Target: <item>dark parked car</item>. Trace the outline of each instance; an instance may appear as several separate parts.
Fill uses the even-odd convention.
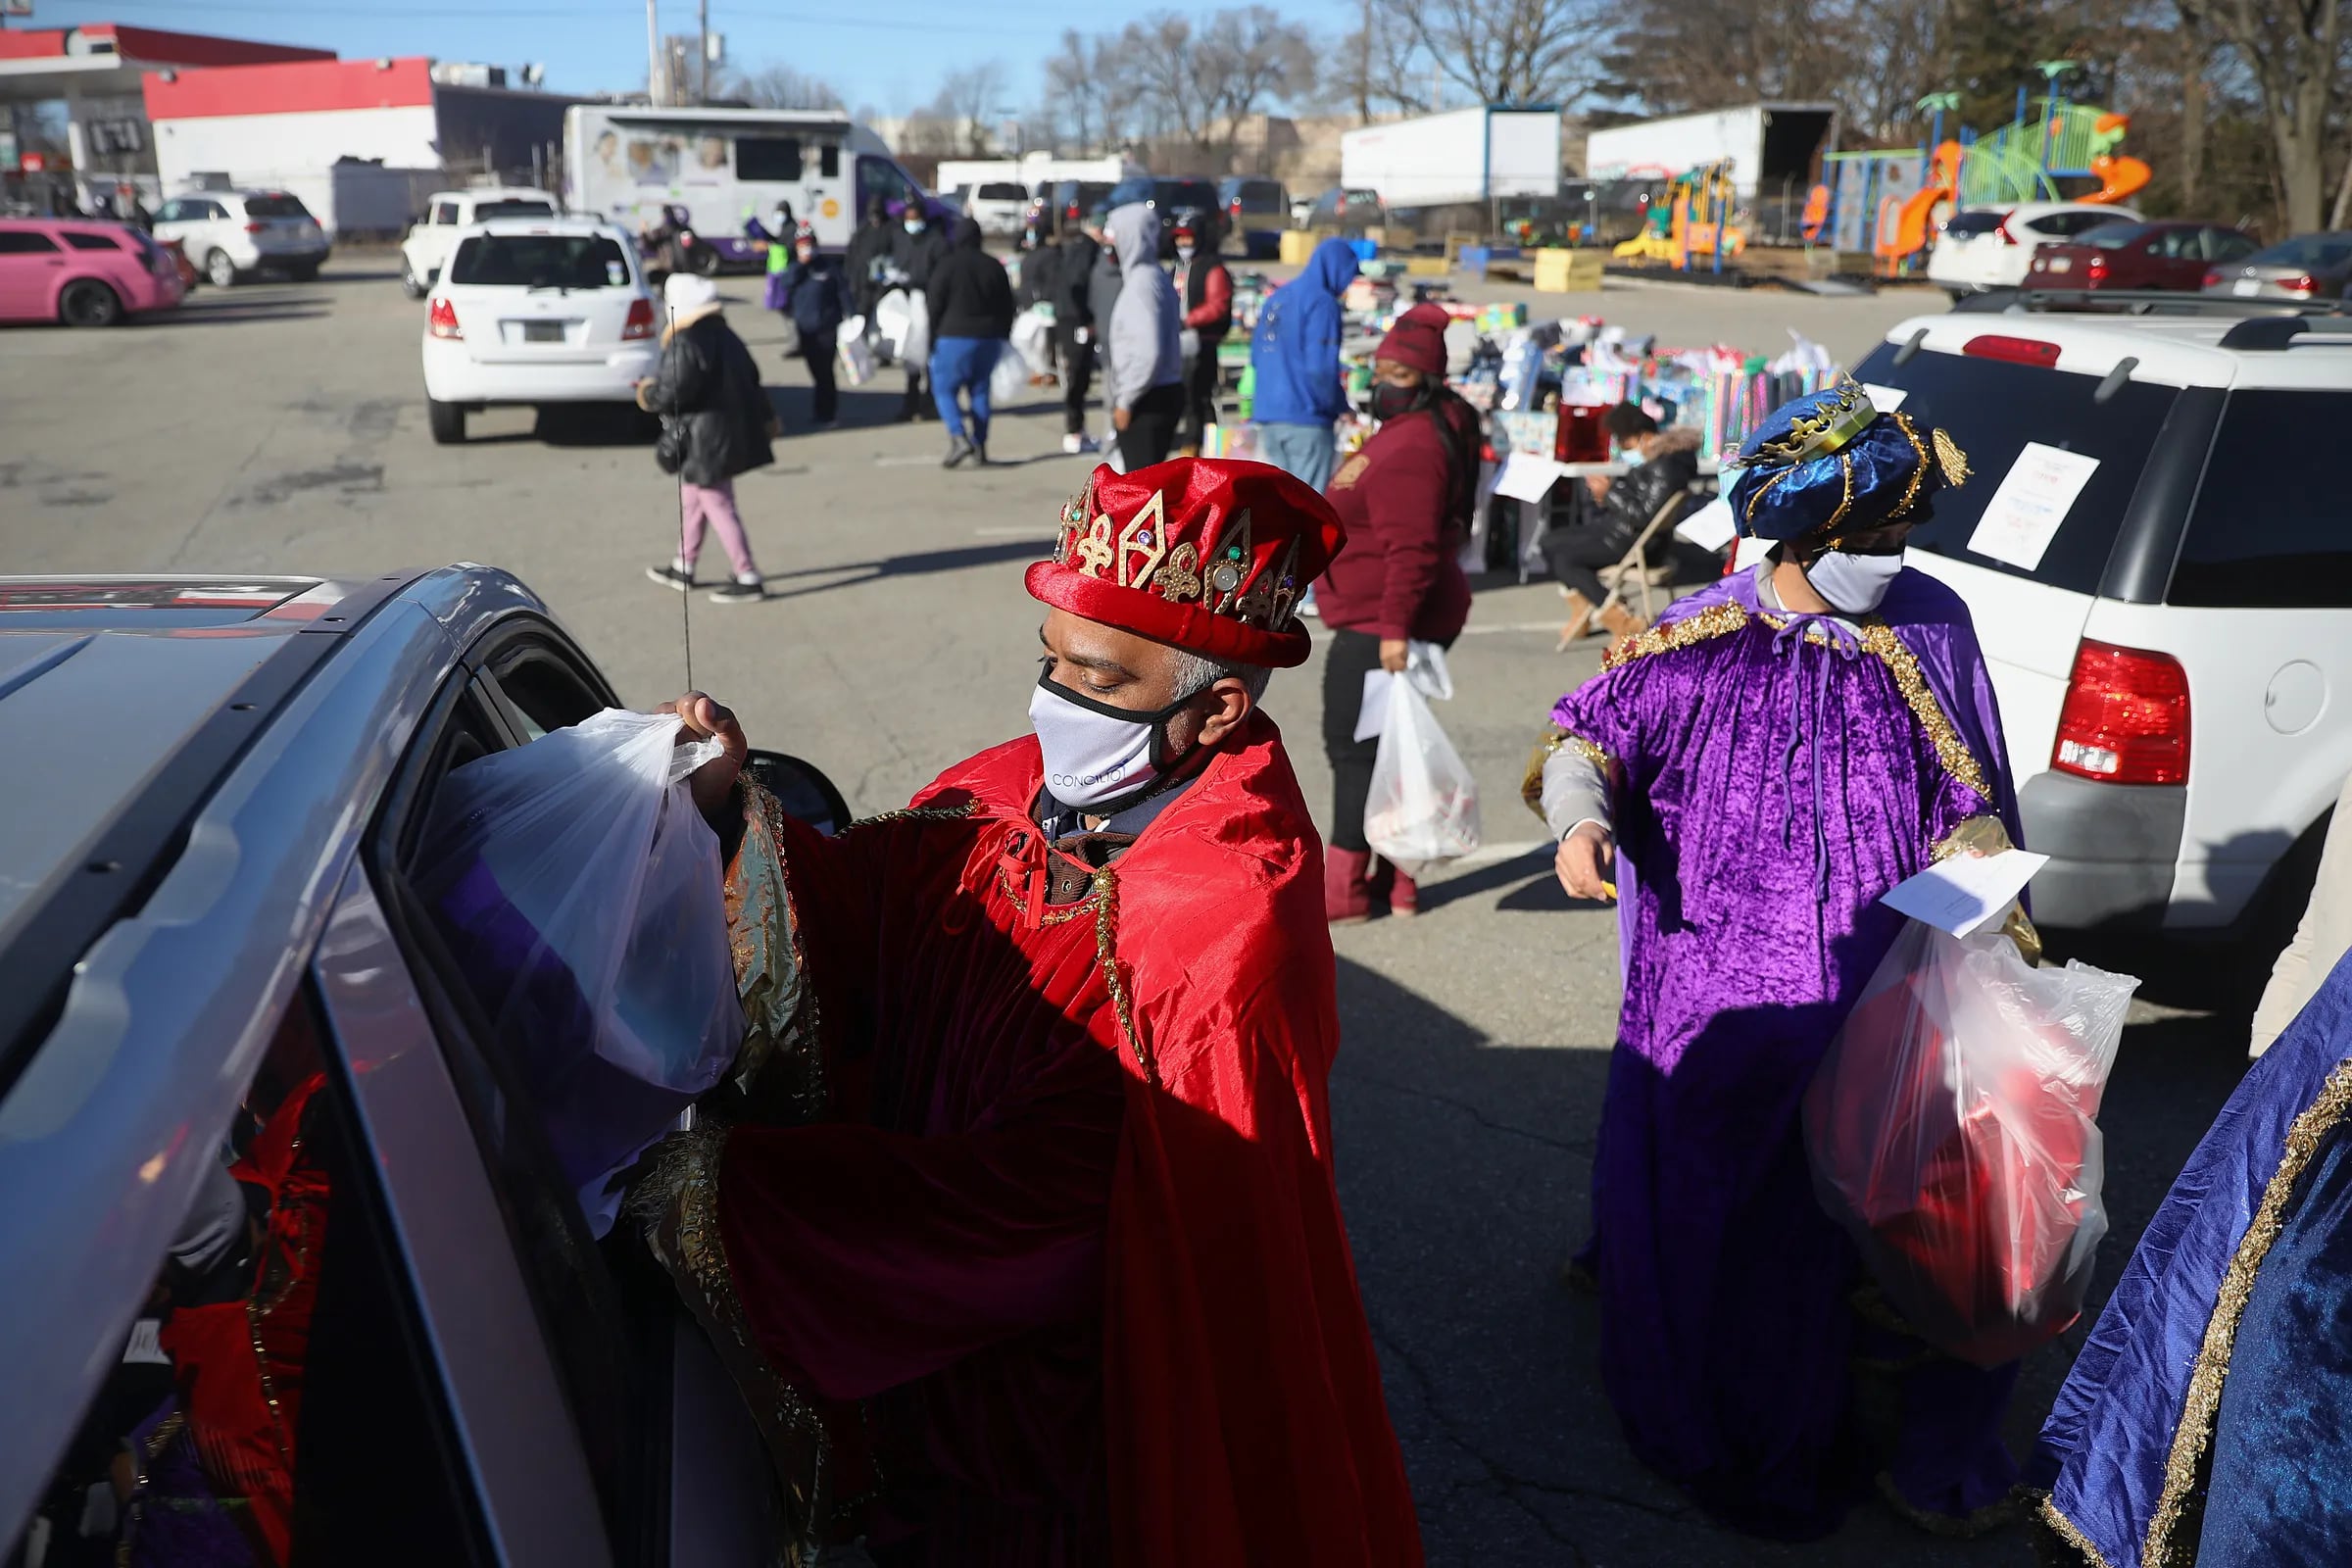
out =
[[[437,788],[453,768],[616,705],[611,685],[523,584],[493,568],[453,567],[366,578],[0,578],[0,1259],[15,1286],[0,1302],[0,1539],[11,1562],[216,1561],[268,1559],[235,1520],[299,1563],[670,1564],[776,1561],[777,1525],[759,1433],[709,1343],[622,1227],[598,1243],[543,1134],[529,1085],[439,939],[410,877]],[[218,1443],[249,1480],[247,1511],[226,1515],[196,1480],[195,1442]],[[829,827],[847,813],[820,777],[773,758],[803,815]],[[119,1515],[114,1481],[146,1478]]]
[[[2298,236],[2211,270],[2203,279],[2203,292],[2245,298],[2300,300],[2344,298],[2352,284],[2352,231],[2328,231]]]
[[[1052,188],[1051,207],[1056,233],[1066,226],[1075,225],[1088,218],[1097,206],[1106,200],[1113,187],[1111,182],[1064,179],[1054,182]]]
[[[1335,232],[1351,237],[1361,237],[1367,228],[1385,226],[1388,215],[1377,192],[1367,189],[1350,189],[1334,185],[1317,198],[1307,217],[1305,227],[1314,232]]]
[[[2099,289],[2194,291],[2201,287],[2211,267],[2250,256],[2257,247],[2252,237],[2229,225],[2181,221],[2144,222],[2122,220],[2092,227],[2069,241],[2038,246],[2029,265],[2027,286]]]
[[[1240,241],[1246,256],[1257,258],[1278,255],[1281,233],[1291,227],[1291,199],[1286,186],[1276,179],[1252,176],[1229,176],[1218,184],[1219,207],[1229,234]]]

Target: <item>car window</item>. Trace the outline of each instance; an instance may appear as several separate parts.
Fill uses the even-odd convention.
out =
[[[1936,493],[1933,517],[1910,534],[1912,547],[2075,592],[2095,593],[2120,531],[2123,515],[2179,389],[2129,380],[2103,404],[2093,399],[2102,377],[1976,356],[1922,351],[1897,367],[1893,345],[1881,345],[1854,372],[1857,380],[1904,390],[1902,412],[1923,425],[1943,426],[1961,448],[1974,474],[1965,486]],[[2039,443],[2096,459],[2098,466],[2069,511],[2032,572],[1970,550],[1969,542],[1987,503],[2028,443]]]
[[[2238,608],[2352,608],[2352,531],[2342,508],[2342,474],[2331,445],[2352,417],[2352,391],[2239,389],[2230,394],[2216,433],[2166,599],[2175,605]]]
[[[1949,220],[1944,230],[1947,235],[1963,238],[1972,238],[1996,232],[2007,215],[2000,210],[1976,210],[1957,214]]]
[[[2234,261],[2250,256],[2256,248],[2253,241],[2240,231],[2208,229],[2206,233],[2209,259],[2217,261]]]
[[[314,995],[296,991],[228,1128],[189,1130],[209,1155],[196,1200],[158,1263],[153,1288],[26,1526],[25,1540],[47,1542],[47,1563],[338,1561],[482,1562],[468,1497],[457,1488],[467,1462],[441,1410],[436,1374],[421,1358],[406,1270],[386,1225],[383,1196],[352,1115],[340,1066],[330,1058]]]
[[[173,199],[165,203],[157,210],[154,220],[159,223],[180,220],[185,205],[181,200]]]
[[[819,176],[823,178],[839,178],[841,149],[838,143],[824,143],[818,147]]]
[[[436,202],[432,208],[430,220],[433,225],[456,225],[459,221],[459,204],[455,201]]]
[[[488,662],[497,689],[511,708],[510,721],[528,740],[579,722],[610,706],[594,684],[559,647],[533,641],[524,641],[500,651]]]
[[[2077,243],[2108,250],[2123,250],[2149,238],[2149,227],[2137,223],[2109,221],[2098,225],[2084,231],[2076,237]]]
[[[122,247],[116,238],[106,233],[94,231],[66,230],[63,236],[70,249],[88,252],[117,251]]]
[[[2113,213],[2073,211],[2048,214],[2029,221],[2025,226],[2041,235],[2061,237],[2073,236],[2120,220]]]
[[[2302,236],[2284,241],[2258,253],[2249,259],[2259,265],[2306,269],[2333,267],[2352,257],[2352,234],[2328,233]]]
[[[56,252],[59,247],[45,234],[30,230],[0,230],[0,255],[19,254],[42,254]]]
[[[629,286],[630,278],[625,257],[617,241],[609,235],[493,234],[471,236],[462,241],[450,265],[449,279],[455,285],[509,286],[566,289],[589,289]]]
[[[889,161],[878,156],[866,155],[859,158],[856,167],[860,212],[876,197],[895,203],[919,200],[919,193],[906,176]]]
[[[289,195],[277,194],[246,198],[245,205],[247,217],[255,219],[307,219],[312,215],[298,198]]]
[[[983,183],[976,192],[978,199],[994,201],[1026,201],[1028,196],[1026,189],[1019,184],[1006,182]]]
[[[520,198],[487,200],[476,204],[473,217],[476,221],[505,218],[550,217],[555,215],[554,205],[548,201]]]
[[[736,177],[741,180],[773,181],[796,181],[803,177],[801,140],[796,137],[738,136],[736,140]]]
[[[202,218],[207,220],[225,220],[229,216],[224,206],[220,202],[208,200],[202,204]]]

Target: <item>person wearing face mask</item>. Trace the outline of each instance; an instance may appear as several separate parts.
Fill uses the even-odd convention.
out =
[[[1137,201],[1115,209],[1107,217],[1107,230],[1121,275],[1119,290],[1108,316],[1105,356],[1113,423],[1123,466],[1131,470],[1161,463],[1169,454],[1185,408],[1181,353],[1181,305],[1159,261],[1159,218],[1152,208]]]
[[[1816,1201],[1800,1129],[1800,1100],[1835,1033],[1904,924],[1881,897],[1947,852],[2018,842],[2018,817],[1996,699],[1964,604],[1948,587],[1901,563],[1905,536],[1969,469],[1952,438],[1903,413],[1881,414],[1849,382],[1783,407],[1742,447],[1729,500],[1742,533],[1772,543],[1771,559],[1673,605],[1656,627],[1613,651],[1601,674],[1560,699],[1527,783],[1527,798],[1559,841],[1558,879],[1576,900],[1621,904],[1624,992],[1592,1179],[1593,1234],[1570,1269],[1601,1296],[1601,1379],[1637,1453],[1722,1520],[1758,1534],[1802,1539],[1827,1533],[1871,1483],[1899,1513],[1939,1533],[1971,1533],[2002,1518],[2018,1469],[1999,1438],[2017,1365],[1985,1369],[1947,1358],[1851,1304],[1868,1283],[1854,1246]],[[1895,1441],[1875,1450],[1857,1417],[1856,1361],[1894,1366]],[[2021,910],[2012,922],[2022,947],[2033,942]]]
[[[812,386],[811,421],[814,429],[833,429],[838,423],[836,362],[839,330],[852,308],[850,283],[837,261],[818,252],[814,231],[804,225],[793,239],[793,260],[782,277],[786,305],[800,335],[798,354],[807,367]]]
[[[1402,313],[1376,350],[1371,411],[1379,423],[1374,435],[1332,476],[1327,494],[1354,544],[1315,585],[1320,617],[1332,633],[1323,679],[1323,740],[1333,775],[1334,805],[1326,872],[1326,916],[1337,924],[1368,918],[1377,889],[1363,818],[1379,741],[1355,738],[1367,672],[1404,669],[1409,640],[1450,645],[1465,625],[1473,597],[1457,558],[1469,534],[1480,466],[1481,422],[1477,413],[1445,385],[1446,313],[1425,302]],[[1386,902],[1393,915],[1417,913],[1417,885],[1401,868],[1385,867]]]
[[[1185,455],[1198,455],[1206,425],[1217,421],[1215,399],[1220,374],[1216,352],[1233,324],[1233,292],[1231,274],[1215,251],[1213,220],[1189,219],[1180,223],[1173,235],[1177,261],[1173,287],[1185,311],[1180,341],[1185,366],[1186,411],[1177,441]],[[1211,236],[1204,245],[1203,230]]]
[[[1593,611],[1608,597],[1596,569],[1618,564],[1666,500],[1685,493],[1697,475],[1697,430],[1682,426],[1661,430],[1654,418],[1635,403],[1620,403],[1603,415],[1603,424],[1632,471],[1618,477],[1589,476],[1590,501],[1584,522],[1546,532],[1540,545],[1567,603],[1569,619],[1562,628],[1560,646],[1564,649],[1581,637],[1603,629],[1620,642],[1646,629],[1646,622],[1622,604],[1613,604],[1596,618]]]
[[[952,248],[949,238],[933,222],[921,202],[909,202],[902,213],[900,225],[890,239],[890,263],[911,302],[923,302],[924,319],[928,319],[927,294],[935,269],[948,258]],[[905,359],[906,392],[897,418],[901,423],[936,416],[933,401],[926,391],[927,357]]]
[[[1417,1568],[1419,1532],[1351,1264],[1333,1176],[1326,1083],[1337,1042],[1333,949],[1317,911],[1320,847],[1277,729],[1258,708],[1270,674],[1309,657],[1297,597],[1344,541],[1330,506],[1292,478],[1258,464],[1181,460],[1120,475],[1099,467],[1025,585],[1046,606],[1028,733],[946,769],[909,807],[825,837],[799,824],[739,772],[748,742],[730,713],[697,693],[673,705],[693,733],[718,736],[728,754],[692,776],[693,796],[719,834],[752,1031],[740,1103],[794,1106],[789,1114],[713,1119],[661,1150],[632,1200],[655,1250],[749,1392],[790,1496],[802,1496],[826,1436],[896,1458],[834,1492],[844,1510],[809,1523],[810,1539],[888,1542],[891,1562],[1006,1568],[1250,1563],[1281,1542],[1358,1568]]]

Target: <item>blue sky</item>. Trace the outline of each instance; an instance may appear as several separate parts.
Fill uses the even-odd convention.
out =
[[[646,77],[644,0],[36,0],[35,27],[106,21],[327,48],[346,56],[416,55],[514,66],[532,61],[546,64],[549,88],[564,91],[641,88]],[[1057,0],[710,0],[711,29],[722,34],[737,67],[788,65],[830,79],[850,103],[897,115],[927,101],[948,70],[995,58],[1007,67],[1009,108],[1027,108],[1039,95],[1038,62],[1054,51],[1064,27],[1109,31],[1155,5],[1090,6]],[[1334,29],[1355,9],[1345,0],[1296,0],[1281,7],[1286,17]],[[663,31],[692,31],[696,17],[695,0],[659,0]]]

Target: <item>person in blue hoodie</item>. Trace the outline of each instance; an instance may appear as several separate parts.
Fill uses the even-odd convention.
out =
[[[1262,305],[1251,344],[1258,449],[1261,460],[1280,467],[1321,492],[1330,481],[1335,462],[1334,422],[1348,409],[1339,358],[1344,316],[1340,298],[1358,272],[1357,255],[1348,241],[1331,236],[1316,247],[1299,276],[1271,292]]]

